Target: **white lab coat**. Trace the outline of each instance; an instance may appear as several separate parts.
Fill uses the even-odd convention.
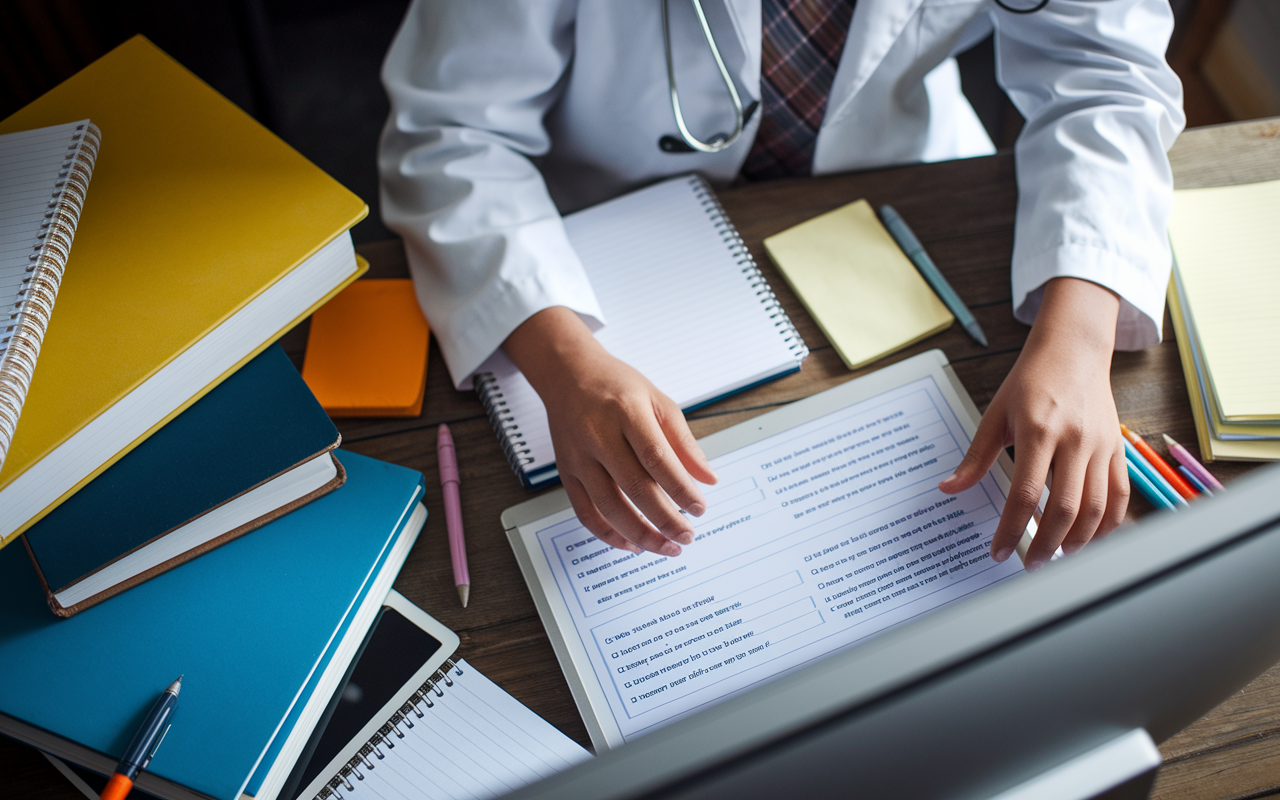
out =
[[[669,176],[697,171],[719,186],[734,180],[752,145],[759,112],[736,144],[717,154],[662,152],[658,140],[677,131],[669,102],[659,0],[415,0],[386,58],[382,75],[392,106],[379,151],[382,214],[388,226],[403,235],[419,301],[438,339],[455,384],[461,389],[515,327],[542,308],[560,305],[576,310],[593,328],[606,323],[559,216]],[[1173,23],[1167,0],[1051,0],[1043,11],[1017,16],[986,0],[858,0],[817,141],[813,169],[818,174],[990,153],[991,145],[962,93],[953,56],[995,29],[998,79],[1028,122],[1016,147],[1019,194],[1012,276],[1015,316],[1026,323],[1035,319],[1044,282],[1059,275],[1089,279],[1123,297],[1116,347],[1130,350],[1158,343],[1171,258],[1166,232],[1172,182],[1166,152],[1183,126],[1180,83],[1163,58]],[[704,140],[733,127],[733,109],[688,1],[671,0],[673,53],[683,113],[692,133]],[[722,55],[746,105],[760,96],[761,12],[759,0],[703,0]]]

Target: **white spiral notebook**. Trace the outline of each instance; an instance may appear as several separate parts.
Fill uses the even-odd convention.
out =
[[[696,174],[671,179],[570,215],[563,219],[567,233],[585,268],[607,321],[596,336],[609,352],[641,372],[686,411],[797,370],[809,352],[710,188]],[[500,350],[476,373],[476,387],[511,466],[530,489],[557,479],[545,405],[515,365]]]
[[[88,119],[76,122],[0,136],[0,466],[4,462],[18,422],[61,282],[95,163],[101,138],[99,130]]]

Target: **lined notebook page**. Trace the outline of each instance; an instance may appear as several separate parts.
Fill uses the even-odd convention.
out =
[[[38,236],[61,172],[74,153],[70,147],[74,131],[85,122],[78,122],[0,136],[0,309],[6,321],[17,311],[24,283],[34,262],[30,258],[39,243]],[[0,328],[0,354],[8,348],[9,332]]]
[[[432,696],[434,707],[423,709],[425,715],[410,728],[401,723],[404,739],[394,739],[394,748],[383,747],[384,759],[372,761],[374,768],[362,770],[363,780],[351,780],[353,790],[341,789],[342,795],[351,800],[455,800],[496,797],[545,778],[591,757],[589,753],[462,660],[450,674],[454,686],[441,686],[442,696]]]
[[[610,352],[638,370],[685,410],[797,368],[808,352],[780,308],[708,190],[698,178],[685,175],[565,217],[567,233],[586,270],[607,322],[596,337]],[[492,372],[533,460],[524,468],[527,473],[554,462],[543,402],[500,350],[480,371]]]
[[[1280,180],[1263,183],[1176,191],[1169,229],[1179,271],[1206,362],[1209,380],[1223,416],[1228,420],[1280,419],[1280,272],[1277,263],[1280,257]]]

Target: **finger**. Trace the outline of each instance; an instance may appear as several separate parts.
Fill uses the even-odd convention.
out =
[[[1089,461],[1077,449],[1067,450],[1060,444],[1053,457],[1049,497],[1034,538],[1025,556],[1025,566],[1030,573],[1046,564],[1063,541],[1076,520],[1080,506]]]
[[[680,509],[685,509],[698,516],[705,512],[706,501],[695,481],[681,463],[659,424],[643,422],[625,429],[625,436],[640,465],[647,474]],[[651,521],[658,522],[651,517]]]
[[[576,477],[562,474],[562,482],[579,522],[601,541],[615,548],[635,553],[642,552],[641,548],[628,540],[612,528],[594,505],[581,482]]]
[[[611,528],[628,540],[643,549],[666,556],[675,556],[681,552],[680,545],[664,537],[650,525],[624,496],[613,478],[601,464],[597,469],[583,476],[583,484],[595,506]]]
[[[1066,535],[1061,545],[1064,553],[1069,555],[1078,551],[1095,536],[1105,517],[1109,501],[1111,477],[1111,452],[1093,456],[1089,462],[1083,481],[1083,488],[1076,515],[1075,521]]]
[[[616,486],[631,504],[623,503],[627,512],[634,517],[636,508],[663,537],[681,544],[690,544],[693,539],[692,523],[683,515],[667,494],[648,471],[642,467],[636,456],[628,449],[603,466]],[[600,508],[610,522],[616,524],[614,517],[606,509]],[[622,530],[624,535],[640,543],[629,535],[628,531]]]
[[[718,482],[718,478],[690,430],[683,414],[673,402],[668,401],[669,407],[655,409],[658,421],[666,438],[680,462],[693,478],[705,484],[714,484]],[[686,506],[682,506],[698,517],[703,513]]]
[[[1095,537],[1104,537],[1112,532],[1124,521],[1130,494],[1130,487],[1123,446],[1118,444],[1111,457],[1108,468],[1108,480],[1109,484],[1106,510]]]
[[[992,541],[992,554],[995,561],[1002,562],[1013,553],[1025,530],[1027,525],[1039,502],[1050,462],[1051,453],[1042,443],[1018,442],[1019,457],[1015,464],[1009,496]]]
[[[977,484],[990,469],[1008,442],[1007,420],[1001,408],[993,403],[981,420],[972,442],[961,462],[953,473],[939,484],[939,488],[945,493],[954,494],[965,490]]]

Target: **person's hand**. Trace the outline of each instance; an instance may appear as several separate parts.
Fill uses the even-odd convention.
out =
[[[1039,501],[1047,478],[1051,492],[1036,535],[1024,561],[1029,572],[1046,563],[1059,546],[1070,555],[1094,537],[1108,534],[1123,520],[1130,492],[1116,409],[1110,386],[1109,373],[1119,301],[1108,289],[1080,279],[1058,278],[1046,284],[1042,305],[1027,341],[1015,365],[985,412],[970,448],[955,473],[939,484],[943,492],[956,493],[973,486],[986,474],[1004,447],[1015,445],[1016,460],[1009,497],[992,541],[992,557],[1002,562],[1012,554]]]
[[[575,313],[561,306],[540,311],[516,329],[503,344],[504,350],[530,381],[546,406],[559,474],[578,519],[596,536],[611,546],[639,553],[642,548],[668,557],[680,554],[682,545],[693,542],[693,526],[680,510],[699,517],[707,507],[696,481],[713,484],[717,479],[692,435],[679,408],[636,370],[607,353]]]

